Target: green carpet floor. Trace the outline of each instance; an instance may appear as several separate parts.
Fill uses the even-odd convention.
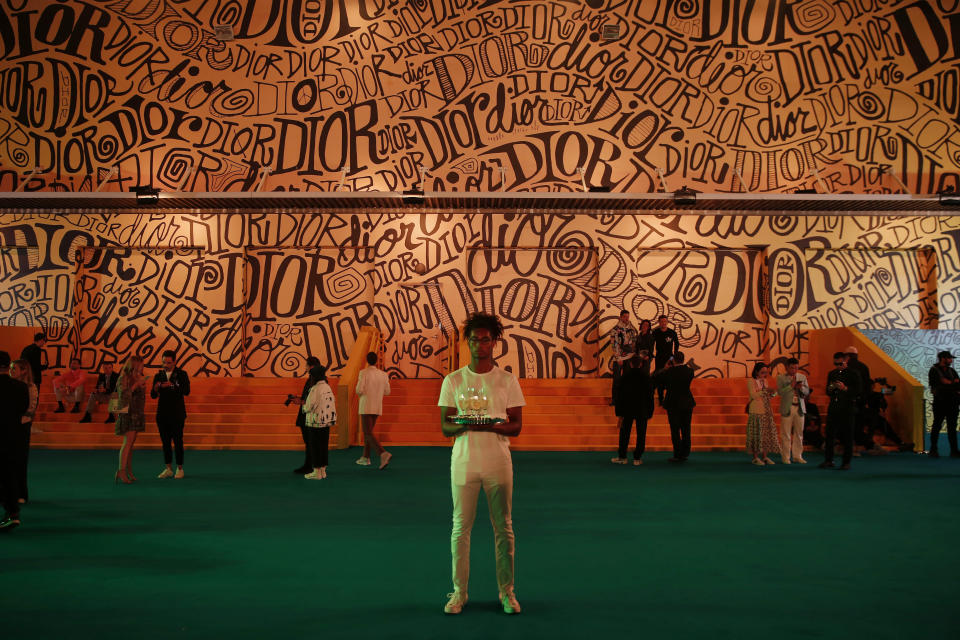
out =
[[[31,460],[31,502],[23,511],[24,526],[0,538],[0,599],[4,638],[526,638],[646,637],[651,638],[957,638],[957,535],[960,531],[960,460],[905,454],[855,459],[851,472],[818,470],[821,455],[812,454],[808,466],[753,467],[744,453],[695,454],[687,466],[669,466],[665,454],[649,454],[641,468],[610,465],[608,453],[515,452],[514,522],[517,534],[517,592],[525,613],[507,618],[496,606],[492,534],[482,499],[473,538],[471,600],[460,617],[441,613],[449,587],[449,450],[440,448],[400,448],[387,471],[353,465],[359,450],[332,452],[329,480],[307,482],[289,471],[301,461],[295,452],[188,452],[186,481],[157,480],[159,452],[137,451],[134,464],[141,481],[131,486],[113,485],[114,452],[34,450]]]

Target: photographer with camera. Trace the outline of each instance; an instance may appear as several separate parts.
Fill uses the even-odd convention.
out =
[[[873,438],[878,432],[886,440],[895,444],[902,449],[904,444],[902,438],[895,432],[885,416],[885,412],[888,406],[885,396],[893,394],[896,390],[895,386],[889,385],[886,378],[880,377],[870,381],[870,390],[865,394],[864,417],[865,430],[864,435],[866,448],[876,453],[885,453],[882,449],[876,447]]]
[[[938,354],[938,362],[930,370],[928,376],[929,387],[933,396],[933,421],[930,437],[930,446],[928,455],[935,458],[939,457],[938,448],[939,433],[945,421],[951,457],[960,457],[958,449],[956,430],[960,405],[960,378],[952,366],[954,356],[948,351],[943,351]]]
[[[836,352],[833,357],[835,368],[828,375],[826,389],[829,400],[826,428],[825,459],[819,468],[831,468],[835,466],[833,462],[835,441],[839,436],[843,449],[843,459],[840,470],[849,470],[853,452],[854,423],[856,418],[857,408],[856,403],[861,393],[862,385],[859,375],[847,367],[848,361],[847,355],[842,352]]]
[[[305,415],[304,411],[298,410],[295,425],[299,427],[304,444],[305,452],[305,456],[303,465],[293,470],[293,473],[303,475],[313,471],[313,466],[311,460],[309,442],[309,433],[306,426]],[[299,397],[293,394],[288,394],[284,404],[286,406],[293,404],[299,408],[304,404],[312,386],[309,375],[311,370],[315,367],[320,366],[320,360],[313,356],[309,356],[306,360],[306,367],[307,379],[304,383],[302,391]]]

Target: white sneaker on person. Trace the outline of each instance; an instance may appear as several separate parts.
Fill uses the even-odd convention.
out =
[[[626,458],[625,458],[613,457],[615,458],[611,458],[611,462],[615,464],[627,464],[628,462]]]
[[[514,593],[513,592],[506,594],[500,594],[500,601],[503,607],[504,613],[509,615],[521,613],[522,609]]]
[[[371,461],[369,457],[362,456],[356,461],[356,465],[367,466],[371,465]]]
[[[164,470],[158,475],[158,479],[165,479],[174,477],[174,473],[168,468],[164,468]]]
[[[174,479],[183,479],[185,476],[184,472],[182,468],[178,468],[174,476]]]
[[[310,480],[317,480],[322,479],[321,475],[319,474],[317,470],[315,470],[309,473],[305,474],[304,473],[304,478]]]
[[[444,613],[449,614],[460,614],[467,601],[467,595],[455,591],[455,592],[448,594],[447,593],[448,601],[444,607]]]

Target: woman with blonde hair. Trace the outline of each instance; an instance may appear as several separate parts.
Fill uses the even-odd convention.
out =
[[[30,400],[27,412],[21,417],[21,430],[16,439],[17,449],[14,453],[16,462],[16,482],[18,501],[22,504],[28,500],[27,474],[30,440],[33,419],[38,405],[38,390],[35,384],[30,363],[24,359],[19,359],[12,362],[11,369],[11,377],[22,382],[27,385]]]
[[[119,455],[119,467],[115,474],[115,482],[131,483],[136,481],[132,471],[132,453],[138,433],[145,429],[145,413],[146,381],[143,374],[143,359],[139,356],[131,356],[122,367],[117,384],[118,404],[120,408],[115,424],[115,434],[125,436]]]

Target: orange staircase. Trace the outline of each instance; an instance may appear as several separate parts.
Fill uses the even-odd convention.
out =
[[[295,378],[198,378],[191,381],[192,393],[187,399],[185,443],[188,448],[286,450],[302,448],[300,431],[294,426],[297,408],[282,405],[287,393],[299,394],[303,381]],[[617,443],[617,422],[609,402],[610,379],[525,379],[520,381],[526,400],[523,433],[513,440],[512,447],[524,450],[614,450]],[[440,434],[437,401],[441,383],[439,379],[391,379],[392,394],[384,400],[384,415],[377,421],[377,431],[385,445],[449,446],[451,441]],[[742,379],[724,380],[694,380],[693,390],[699,404],[693,414],[692,435],[694,451],[743,449],[745,440],[746,387]],[[35,426],[43,431],[32,436],[33,447],[82,449],[119,447],[121,439],[113,434],[113,424],[104,424],[106,406],[101,406],[91,423],[79,424],[85,402],[81,402],[81,413],[53,414],[56,404],[49,378],[44,382]],[[648,427],[647,450],[671,450],[669,428],[664,410],[658,407]],[[147,430],[138,437],[137,447],[160,447],[154,419],[156,403],[147,398]],[[91,376],[88,390],[96,379]]]

